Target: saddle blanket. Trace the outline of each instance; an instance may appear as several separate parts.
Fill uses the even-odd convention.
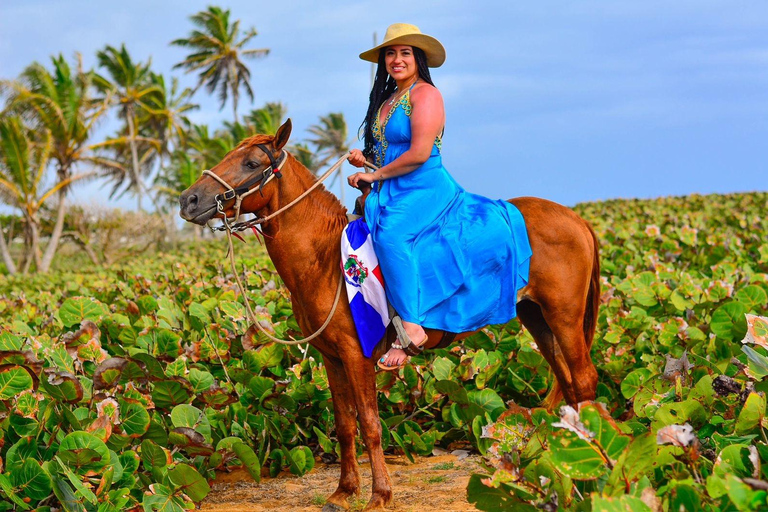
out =
[[[359,339],[365,356],[370,358],[375,347],[385,334],[390,321],[387,299],[380,267],[374,250],[370,231],[364,219],[357,219],[347,225],[341,237],[341,268],[344,276],[350,308]]]

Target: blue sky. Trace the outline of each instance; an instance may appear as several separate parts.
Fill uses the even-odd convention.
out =
[[[358,53],[371,47],[374,30],[380,39],[391,22],[409,22],[441,40],[447,49],[447,63],[432,74],[444,97],[448,116],[443,151],[445,165],[459,183],[470,191],[497,198],[533,195],[567,204],[619,197],[646,197],[768,189],[768,2],[664,1],[623,2],[594,0],[568,3],[548,1],[334,2],[309,0],[276,2],[233,1],[219,3],[246,27],[255,26],[259,32],[251,47],[272,49],[268,58],[250,61],[257,107],[268,101],[283,101],[294,123],[294,140],[307,137],[306,128],[327,112],[343,111],[353,134],[365,113],[370,84],[370,65],[358,59]],[[33,60],[48,63],[50,55],[60,52],[69,57],[79,50],[87,66],[95,63],[95,51],[125,42],[135,60],[151,59],[156,71],[179,76],[190,86],[194,77],[170,69],[186,55],[184,50],[167,44],[192,30],[187,17],[211,3],[192,0],[160,2],[108,2],[33,0],[4,0],[0,5],[0,78],[13,78]],[[203,108],[191,116],[194,121],[215,126],[232,115],[230,106],[219,112],[217,100],[200,91],[194,98]],[[109,190],[90,185],[80,188],[76,198],[88,203]],[[131,208],[135,201],[126,198],[118,205]]]

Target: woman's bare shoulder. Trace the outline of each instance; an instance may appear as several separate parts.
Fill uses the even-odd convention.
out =
[[[425,82],[419,82],[410,93],[411,100],[417,102],[426,102],[430,103],[437,102],[442,103],[442,96],[439,90],[435,86]]]

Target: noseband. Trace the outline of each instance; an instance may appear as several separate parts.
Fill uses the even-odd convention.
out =
[[[270,165],[266,168],[258,175],[235,188],[229,184],[219,176],[207,169],[202,171],[202,175],[208,175],[225,187],[226,191],[214,197],[217,207],[217,212],[223,215],[225,225],[229,224],[228,223],[224,207],[224,202],[235,199],[235,214],[234,219],[236,222],[240,215],[240,210],[242,202],[247,196],[257,191],[263,194],[262,190],[264,186],[275,177],[279,179],[282,177],[281,170],[287,159],[287,154],[285,150],[282,151],[280,156],[281,160],[279,163],[265,144],[256,144],[256,146],[266,154],[270,161]]]

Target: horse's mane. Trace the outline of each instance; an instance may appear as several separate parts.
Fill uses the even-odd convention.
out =
[[[234,149],[235,151],[244,147],[248,147],[253,146],[259,144],[268,144],[274,141],[274,135],[257,134],[250,137],[244,138]]]

